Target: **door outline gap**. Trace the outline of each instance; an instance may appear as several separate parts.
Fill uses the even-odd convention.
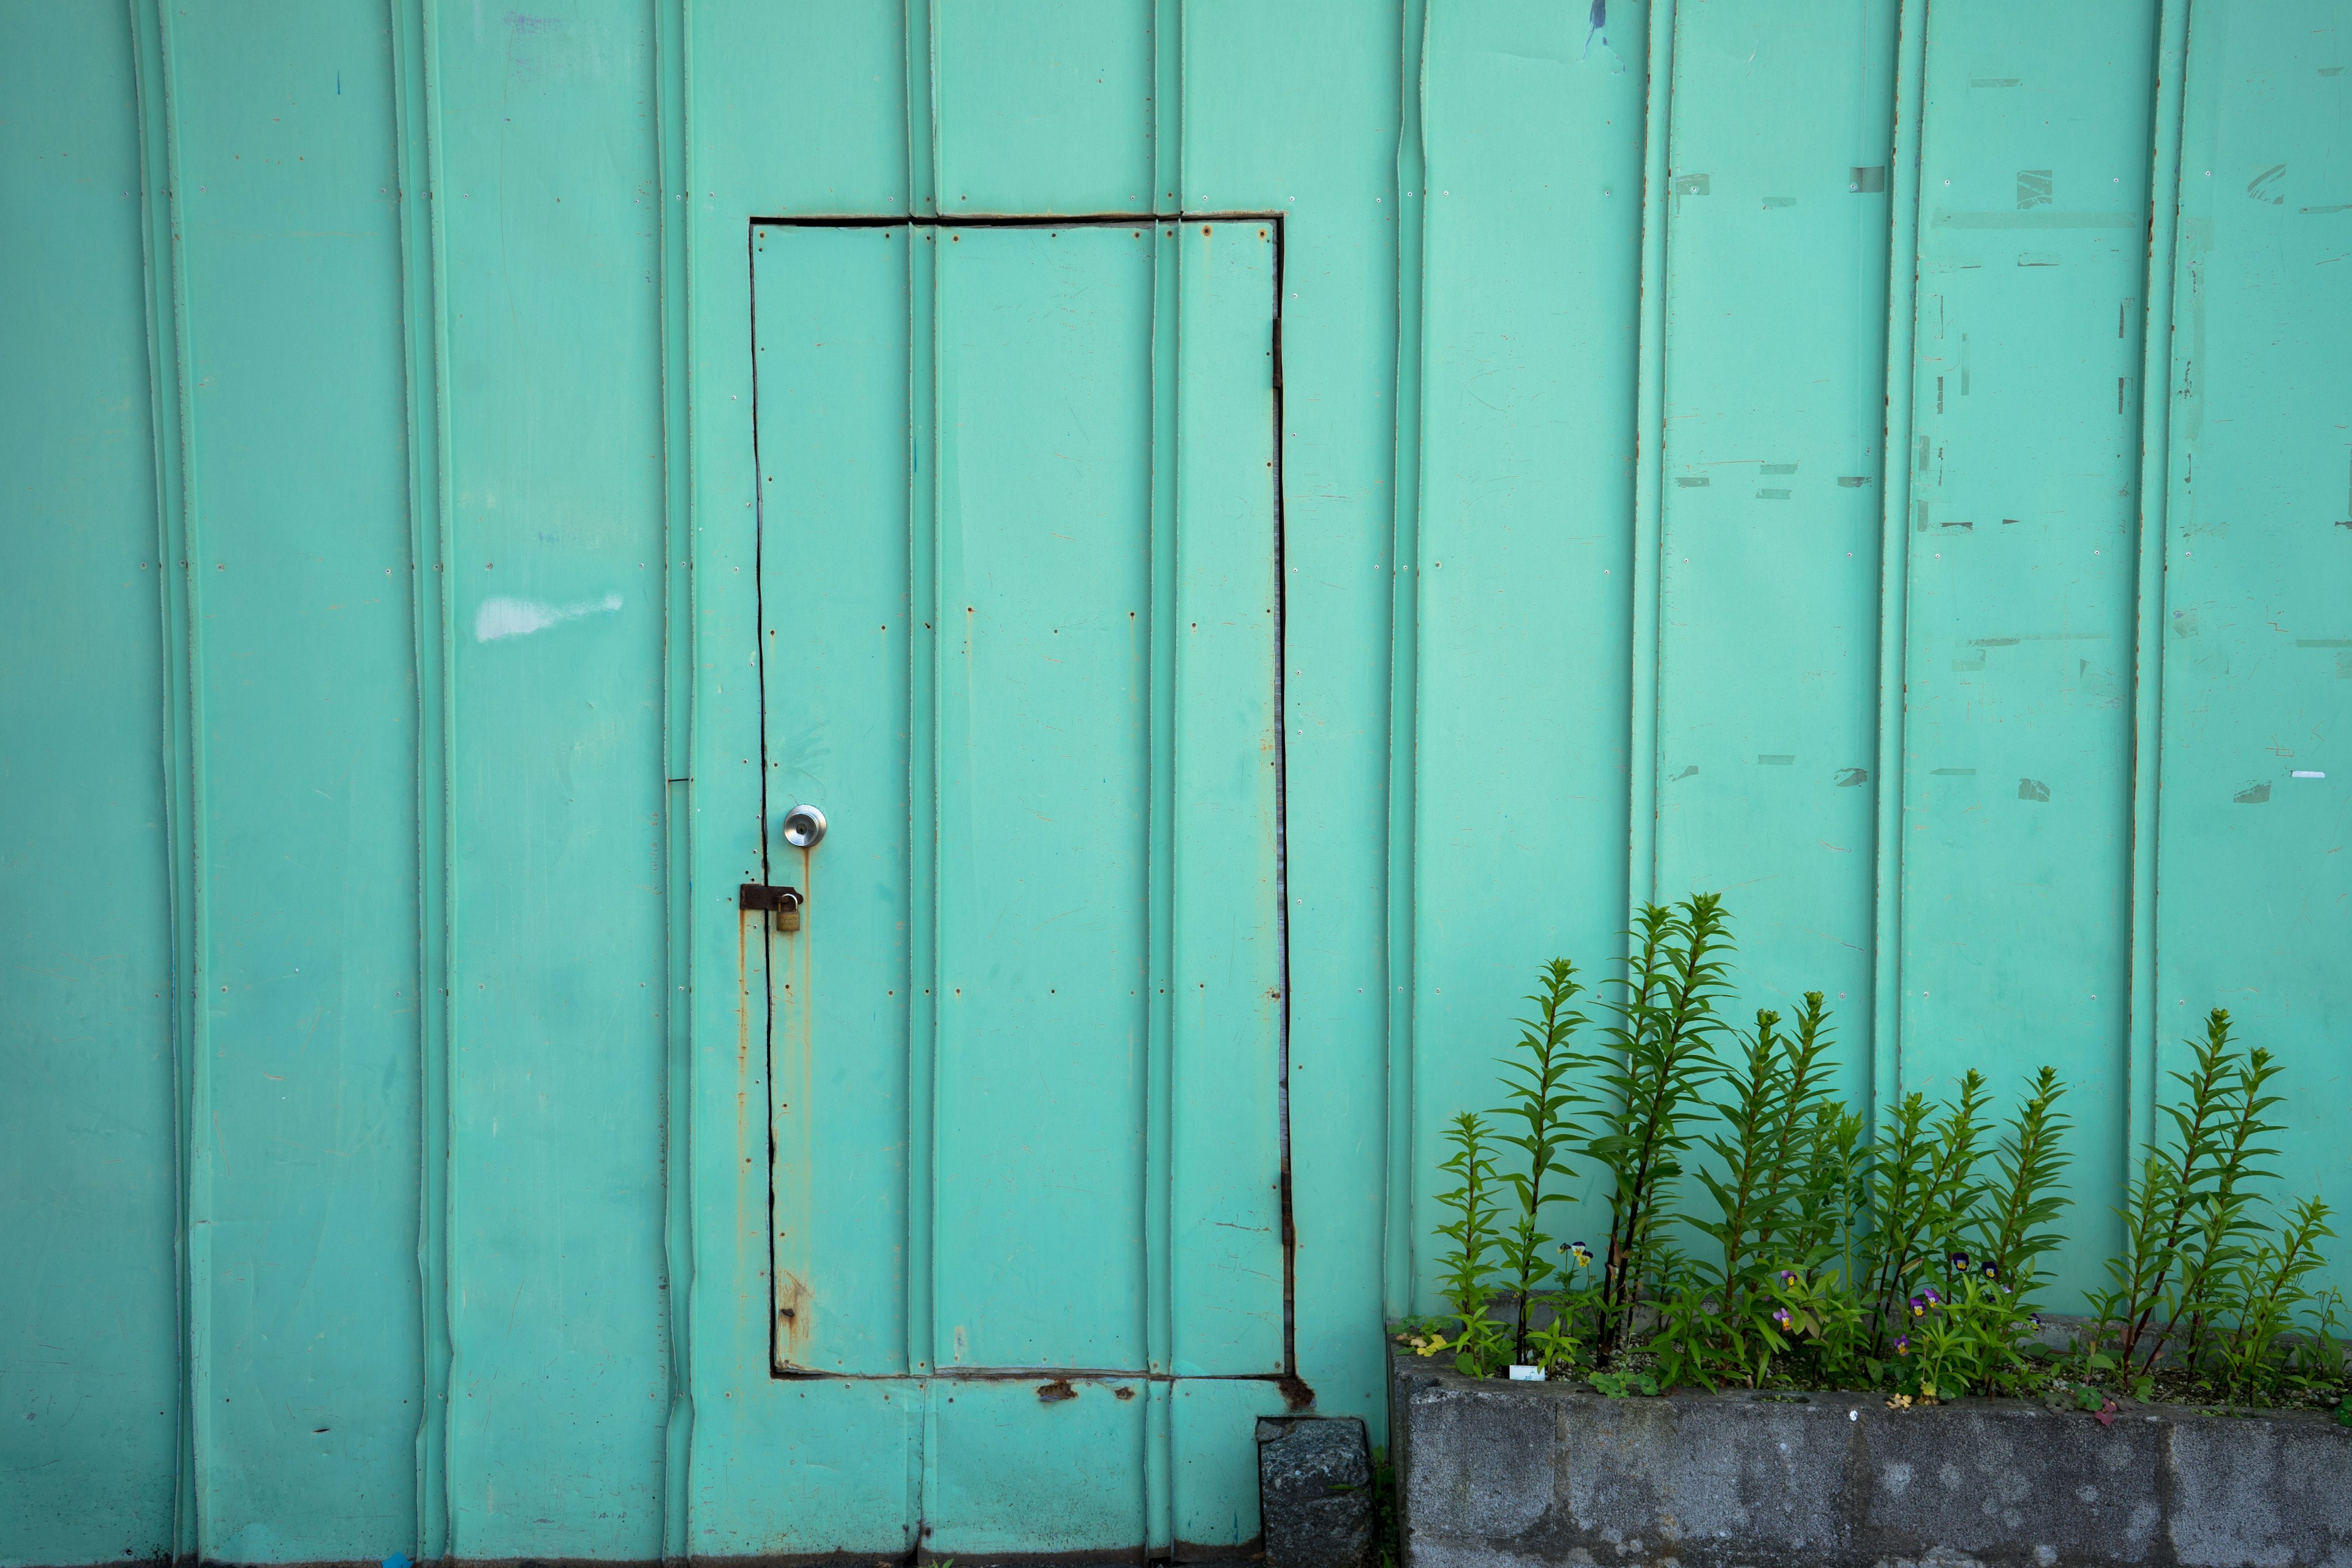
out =
[[[1263,222],[1276,226],[1272,237],[1277,251],[1277,279],[1285,215],[1274,211],[1221,210],[1171,214],[1108,213],[937,216],[905,215],[772,216],[750,218],[751,228],[777,227],[876,228],[915,227],[972,228],[1047,228],[1081,226],[1133,227],[1184,222]]]
[[[1283,302],[1286,228],[1284,214],[1273,211],[1220,210],[1186,212],[929,216],[915,214],[754,216],[746,232],[754,495],[754,602],[758,631],[755,652],[760,718],[761,863],[762,880],[771,882],[764,582],[765,495],[761,481],[758,383],[757,238],[761,228],[947,229],[1107,227],[1190,223],[1265,223],[1273,248],[1271,317],[1272,527],[1276,657],[1274,676],[1275,855],[1277,996],[1276,1056],[1279,1226],[1283,1268],[1280,1364],[1276,1372],[1185,1375],[1187,1381],[1264,1382],[1277,1384],[1292,1412],[1311,1407],[1314,1393],[1299,1374],[1296,1339],[1296,1234],[1290,1114],[1291,968],[1287,849],[1287,574],[1284,447]],[[777,1360],[772,1304],[767,1312],[768,1359],[771,1380],[907,1381],[1001,1381],[1062,1376],[1161,1383],[1178,1381],[1178,1373],[1101,1369],[931,1369],[922,1373],[845,1373],[791,1366]],[[772,1301],[775,1286],[775,1144],[772,1111],[768,1119],[767,1293]],[[774,1005],[772,966],[762,960],[763,1030],[768,1094],[772,1100]],[[769,915],[761,915],[763,937],[773,939]]]

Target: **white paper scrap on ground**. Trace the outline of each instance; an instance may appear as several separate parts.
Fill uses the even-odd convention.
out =
[[[1547,1381],[1545,1370],[1538,1365],[1514,1364],[1509,1367],[1508,1375],[1510,1381]]]

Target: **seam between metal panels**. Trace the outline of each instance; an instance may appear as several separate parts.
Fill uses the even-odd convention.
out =
[[[2143,330],[2141,447],[2137,558],[2129,939],[2131,956],[2126,1050],[2126,1130],[2123,1178],[2130,1181],[2140,1149],[2153,1140],[2159,1070],[2158,910],[2163,647],[2166,556],[2169,491],[2169,414],[2180,165],[2189,37],[2189,0],[2163,0],[2158,28],[2148,249]]]
[[[1174,1174],[1174,929],[1175,630],[1179,591],[1176,575],[1181,490],[1177,464],[1180,443],[1181,245],[1174,224],[1146,217],[1153,231],[1153,315],[1150,353],[1151,412],[1150,572],[1146,619],[1148,732],[1146,841],[1147,887],[1145,1137],[1143,1184],[1145,1299],[1144,1365],[1154,1373],[1167,1371],[1173,1361],[1174,1275],[1172,1203]],[[1169,1433],[1165,1403],[1147,1404],[1142,1429],[1146,1541],[1173,1538]]]
[[[196,1302],[201,1277],[194,1236],[194,1121],[198,972],[195,822],[194,652],[186,466],[188,456],[186,342],[182,325],[184,289],[176,205],[176,142],[163,7],[146,0],[130,0],[129,7],[140,138],[141,209],[155,509],[162,688],[160,776],[165,823],[166,878],[170,894],[173,1121],[173,1281],[177,1350],[175,1467],[172,1556],[187,1561],[199,1552]]]
[[[454,477],[448,456],[452,442],[452,395],[446,368],[451,360],[446,227],[438,194],[447,188],[438,127],[442,117],[436,10],[430,3],[419,5],[426,200],[432,267],[432,317],[437,468],[436,501],[439,515],[437,589],[444,638],[456,623],[454,574],[447,569],[455,552]],[[457,1430],[453,1390],[460,1354],[455,1330],[457,1288],[445,1266],[438,1309],[446,1349],[437,1415],[442,1428],[444,1556],[456,1555],[462,1546],[456,1539],[456,1510],[450,1505],[446,1472]],[[453,654],[444,659],[439,718],[443,755],[451,761],[444,774],[445,853],[454,848],[456,813],[454,793],[457,723],[456,665]],[[454,1094],[446,1095],[436,1131],[444,1172],[439,1212],[445,1263],[459,1196],[456,1185]],[[446,952],[455,955],[457,921],[454,864],[446,868],[440,913]],[[453,988],[444,970],[445,1060],[455,1073]]]
[[[1427,0],[1403,0],[1400,16],[1399,136],[1391,188],[1397,280],[1391,556],[1385,878],[1386,938],[1381,967],[1387,1050],[1382,1289],[1385,1318],[1401,1319],[1412,1311],[1415,1277],[1412,1219],[1414,1202],[1414,877],[1418,665],[1418,557],[1423,460],[1423,308],[1427,154],[1424,125],[1426,100]]]
[[[1898,23],[1894,136],[1890,168],[1888,326],[1885,354],[1885,435],[1882,448],[1885,477],[1882,510],[1874,816],[1872,1069],[1870,1115],[1874,1123],[1901,1090],[1902,941],[1902,826],[1907,627],[1908,516],[1911,487],[1919,205],[1927,0],[1904,0]]]
[[[423,1362],[415,1453],[416,1552],[428,1562],[448,1552],[447,1410],[450,1363],[448,1296],[449,1001],[450,674],[447,550],[450,512],[446,467],[445,318],[440,250],[434,212],[435,81],[426,6],[416,0],[392,0],[388,16],[394,44],[394,108],[396,139],[411,581],[412,643],[416,689],[417,1024],[420,1087],[417,1280]]]
[[[1634,495],[1632,575],[1631,710],[1626,760],[1629,775],[1628,916],[1656,897],[1660,713],[1664,651],[1660,633],[1663,560],[1663,492],[1668,219],[1666,187],[1671,167],[1671,122],[1675,18],[1674,0],[1653,0],[1645,61],[1646,91],[1636,375]]]
[[[689,0],[655,0],[656,127],[664,476],[663,561],[664,624],[665,1088],[663,1107],[665,1225],[663,1301],[669,1390],[664,1429],[662,1552],[671,1562],[688,1556],[693,1417],[691,1339],[694,1258],[692,1126],[692,973],[694,911],[691,847],[694,605],[690,556],[694,496],[689,227],[691,74],[687,51]]]
[[[909,227],[909,428],[912,441],[918,411],[933,457],[926,478],[916,449],[909,476],[909,603],[920,605],[925,640],[909,647],[909,929],[922,942],[919,966],[910,965],[910,1020],[919,1016],[920,1029],[908,1029],[908,1063],[921,1081],[910,1087],[908,1194],[910,1330],[920,1314],[919,1363],[911,1331],[908,1366],[930,1372],[937,1363],[936,1215],[940,1198],[937,1149],[940,966],[937,814],[941,744],[938,695],[945,657],[940,597],[942,559],[938,523],[944,487],[938,364],[941,252],[935,229],[924,232],[919,262]],[[927,1382],[922,1419],[914,1432],[908,1467],[910,1551],[919,1553],[929,1531],[929,1504],[939,1493],[939,1400]],[[932,177],[936,180],[935,58],[926,52],[926,101],[931,105]],[[920,1015],[912,1012],[916,977],[922,981]]]
[[[1276,900],[1278,1128],[1283,1313],[1281,1372],[1296,1384],[1302,1381],[1296,1352],[1297,1231],[1294,1214],[1290,1086],[1290,1058],[1292,1016],[1287,826],[1287,737],[1286,519],[1284,502],[1284,404],[1282,294],[1285,259],[1285,225],[1279,214],[1266,219],[1272,231],[1274,308],[1271,330],[1273,370],[1273,536],[1275,577],[1276,663],[1274,695],[1276,726],[1275,875]]]
[[[937,170],[939,158],[936,93],[936,27],[930,0],[906,0],[902,16],[905,83],[904,97],[907,142],[907,205],[909,212],[929,214],[936,211]]]
[[[1152,175],[1156,195],[1150,205],[1151,216],[1165,217],[1181,212],[1183,205],[1183,89],[1186,44],[1182,0],[1153,0],[1153,61]]]
[[[937,461],[936,312],[938,251],[934,234],[918,235],[908,228],[908,962],[906,1005],[907,1094],[905,1361],[911,1373],[929,1370],[934,1349],[934,1258],[937,991],[936,834],[916,830],[935,811],[937,777],[936,679],[939,653],[935,523],[940,464]],[[906,0],[903,40],[908,216],[937,216],[936,34],[931,0]],[[936,1475],[938,1407],[926,1384],[921,1417],[910,1424],[905,1468],[906,1548],[919,1555]],[[933,460],[927,480],[921,460],[925,441],[931,442]]]
[[[1064,215],[1013,215],[962,214],[949,218],[901,214],[753,216],[749,221],[752,227],[884,228],[905,227],[949,229],[1115,227],[1136,228],[1148,222],[1285,222],[1285,214],[1273,210],[1218,209],[1167,214],[1081,212]]]
[[[782,1368],[772,1373],[772,1381],[787,1383],[899,1384],[1016,1383],[1063,1380],[1136,1382],[1164,1385],[1181,1383],[1254,1383],[1273,1384],[1284,1393],[1287,1405],[1295,1412],[1311,1405],[1314,1392],[1291,1372],[1218,1373],[1179,1373],[1162,1369],[1037,1365],[1024,1366],[959,1366],[936,1368],[927,1373],[856,1373],[802,1367]]]
[[[1151,198],[1142,220],[1153,226],[1154,305],[1150,363],[1152,405],[1150,595],[1148,611],[1149,748],[1168,764],[1147,766],[1149,870],[1144,1184],[1145,1365],[1157,1374],[1170,1370],[1174,1356],[1175,1018],[1174,997],[1176,651],[1181,499],[1181,237],[1171,216],[1181,210],[1183,156],[1183,9],[1181,0],[1153,0],[1152,17]],[[1142,1431],[1145,1554],[1172,1552],[1175,1533],[1171,1385],[1147,1383]]]
[[[759,803],[758,853],[761,883],[772,884],[769,838],[769,760],[766,686],[767,621],[765,613],[763,568],[765,480],[760,433],[757,230],[747,226],[745,249],[753,470],[753,546],[754,665],[759,731],[756,763]],[[776,1210],[773,1064],[774,1003],[772,972],[772,913],[763,908],[758,921],[761,959],[761,1039],[766,1163],[763,1185],[766,1278],[762,1319],[767,1359],[772,1373],[777,1370],[775,1306],[778,1265],[774,1221]]]
[[[908,649],[907,653],[908,975],[906,1021],[908,1097],[906,1363],[910,1371],[928,1371],[934,1361],[933,1237],[938,1005],[937,831],[922,832],[919,825],[935,819],[939,743],[936,708],[940,640],[936,518],[940,474],[936,376],[936,301],[940,258],[933,234],[908,227]],[[927,1420],[915,1433],[909,1460],[910,1519],[919,1516],[929,1428]]]

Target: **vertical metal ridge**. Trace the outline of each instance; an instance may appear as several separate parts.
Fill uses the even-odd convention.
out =
[[[174,1103],[174,1293],[178,1362],[173,1557],[186,1562],[203,1555],[204,1410],[209,1400],[199,1339],[210,1326],[203,1289],[209,1253],[198,1233],[209,1192],[200,1193],[199,1084],[206,1076],[201,1040],[201,793],[198,773],[197,648],[193,603],[192,443],[184,251],[178,210],[178,153],[167,6],[155,0],[129,0],[140,139],[141,208],[156,525],[163,708],[159,714],[171,939],[173,1069]]]
[[[1628,926],[1640,909],[1656,899],[1659,741],[1663,648],[1660,636],[1663,555],[1663,449],[1664,442],[1665,310],[1675,0],[1652,0],[1645,60],[1646,92],[1636,376],[1634,494],[1631,602],[1632,647],[1629,731],[1625,756],[1628,771]]]
[[[2166,549],[2169,489],[2169,411],[2180,162],[2189,27],[2189,0],[2163,0],[2158,27],[2148,242],[2143,346],[2139,512],[2137,555],[2131,841],[2129,873],[2130,962],[2126,1050],[2126,1132],[2123,1177],[2129,1182],[2140,1150],[2153,1139],[2159,1069],[2158,866]]]
[[[1153,109],[1151,136],[1154,194],[1148,209],[1156,216],[1178,216],[1183,211],[1183,122],[1182,103],[1185,56],[1183,0],[1153,0]]]
[[[943,261],[936,228],[919,226],[908,230],[908,926],[907,1216],[907,1367],[912,1376],[931,1372],[936,1360],[935,1303],[936,1110],[940,988],[937,821],[939,777],[938,685],[943,642],[939,627],[940,510],[940,475],[936,362],[939,269]],[[934,1478],[936,1412],[928,1403],[910,1473],[914,1492],[909,1517],[918,1531]]]
[[[932,0],[906,0],[904,13],[905,107],[907,132],[908,211],[916,217],[937,216],[936,37]]]
[[[1285,428],[1282,294],[1286,253],[1284,219],[1278,215],[1272,218],[1274,308],[1270,331],[1272,372],[1272,434],[1275,653],[1275,872],[1277,981],[1276,1079],[1280,1188],[1280,1232],[1283,1272],[1282,1373],[1294,1381],[1300,1378],[1297,1352],[1297,1238],[1290,1097],[1293,1005],[1288,844],[1287,576],[1289,573],[1285,499]]]
[[[434,1211],[441,1227],[445,1268],[434,1305],[441,1329],[443,1360],[436,1416],[441,1429],[443,1558],[461,1554],[446,1467],[455,1447],[455,1383],[461,1359],[452,1307],[460,1290],[447,1264],[447,1241],[460,1195],[456,1188],[454,1096],[448,1088],[456,1034],[447,958],[454,952],[457,934],[457,889],[454,872],[457,674],[451,630],[456,625],[454,478],[450,461],[453,412],[449,377],[451,313],[448,291],[446,222],[439,194],[447,189],[441,127],[444,119],[436,7],[428,0],[420,0],[419,70],[432,295],[433,416],[437,460],[434,478],[437,526],[436,582],[444,652],[437,725],[443,757],[440,809],[443,822],[442,891],[438,910],[445,964],[436,1002],[443,1018],[443,1100],[433,1124],[437,1139],[442,1193]]]
[[[1412,1312],[1415,1278],[1412,1223],[1415,1185],[1413,1131],[1414,975],[1419,579],[1418,565],[1422,479],[1423,328],[1427,151],[1425,130],[1429,0],[1402,0],[1398,150],[1392,186],[1398,307],[1390,628],[1389,746],[1384,984],[1387,1023],[1387,1150],[1383,1234],[1383,1312],[1391,1320]]]
[[[1185,208],[1185,106],[1183,93],[1192,62],[1192,44],[1186,29],[1182,0],[1152,0],[1152,175],[1160,196],[1151,206],[1165,214],[1181,214]]]
[[[417,864],[417,1037],[420,1083],[419,1128],[418,1292],[424,1363],[415,1451],[416,1552],[427,1563],[448,1555],[450,1513],[446,1468],[449,1368],[447,1166],[449,1133],[449,684],[447,549],[448,504],[445,451],[445,321],[434,210],[433,71],[425,0],[390,0],[388,19],[392,35],[405,408],[413,653],[417,722],[415,770]]]
[[[694,1281],[692,1001],[693,909],[692,853],[693,660],[696,626],[691,562],[694,438],[692,393],[690,189],[691,71],[687,53],[690,0],[655,0],[656,132],[659,225],[664,498],[663,517],[665,853],[664,1312],[669,1390],[664,1427],[662,1553],[667,1562],[688,1556],[693,1416],[691,1332]]]
[[[1178,459],[1181,384],[1179,355],[1181,237],[1171,222],[1148,217],[1154,259],[1150,407],[1149,600],[1145,612],[1147,647],[1147,933],[1144,1192],[1145,1368],[1156,1375],[1171,1370],[1173,1343],[1174,1025],[1173,1015],[1175,698],[1175,629],[1177,622]],[[1173,1542],[1173,1511],[1168,1402],[1146,1402],[1144,1441],[1146,1549],[1155,1551]],[[1165,127],[1170,111],[1160,105],[1158,121]],[[1161,15],[1172,9],[1173,0],[1160,0]]]
[[[1885,482],[1882,517],[1874,805],[1871,1115],[1874,1124],[1901,1088],[1902,869],[1908,546],[1921,165],[1927,0],[1903,0],[1897,28],[1894,138],[1890,170],[1888,324],[1885,365]]]
[[[765,601],[765,508],[768,492],[761,436],[759,291],[761,236],[756,225],[745,228],[745,284],[749,310],[747,322],[753,483],[752,584],[756,701],[758,718],[757,850],[761,882],[772,882],[770,848],[769,784],[771,771],[767,691],[768,637]],[[767,1298],[764,1309],[770,1372],[781,1370],[784,1359],[776,1341],[780,1280],[777,1250],[776,1141],[774,1106],[774,1049],[773,928],[764,911],[758,921],[761,1019],[760,1030],[765,1152],[763,1230]],[[741,982],[746,1006],[751,994],[748,972]],[[739,925],[739,945],[748,952]]]

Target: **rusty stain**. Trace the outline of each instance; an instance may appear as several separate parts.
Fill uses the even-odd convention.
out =
[[[1076,1390],[1067,1379],[1056,1379],[1040,1385],[1037,1392],[1039,1400],[1043,1403],[1055,1403],[1071,1400],[1076,1397]]]
[[[813,1084],[813,945],[779,919],[764,915],[770,982],[769,1077],[771,1176],[769,1192],[771,1250],[775,1312],[771,1373],[780,1373],[806,1354],[813,1345],[812,1294],[806,1279],[812,1263],[809,1223],[815,1207],[814,1148],[808,1111]],[[814,896],[811,851],[802,848],[800,886],[808,897]],[[783,977],[780,994],[774,979],[780,945]]]
[[[767,1246],[764,1218],[753,1190],[755,1166],[752,1152],[755,1147],[749,1121],[750,1087],[749,1050],[751,997],[748,973],[748,931],[745,918],[739,912],[738,946],[738,1027],[737,1141],[740,1156],[737,1165],[736,1229],[738,1258],[755,1256]],[[739,1268],[739,1279],[751,1284],[753,1271]],[[750,1227],[758,1221],[761,1234],[755,1237]]]
[[[796,1359],[809,1331],[812,1319],[809,1290],[805,1282],[798,1275],[780,1270],[777,1292],[779,1305],[777,1310],[778,1360],[787,1362]]]
[[[1114,1392],[1114,1396],[1120,1401],[1131,1401],[1135,1396],[1134,1388],[1123,1385],[1117,1388]]]
[[[738,1060],[739,1082],[747,1072],[750,1040],[749,1023],[748,942],[747,921],[748,911],[739,911],[738,949],[739,1002],[738,1015],[739,1020]]]

